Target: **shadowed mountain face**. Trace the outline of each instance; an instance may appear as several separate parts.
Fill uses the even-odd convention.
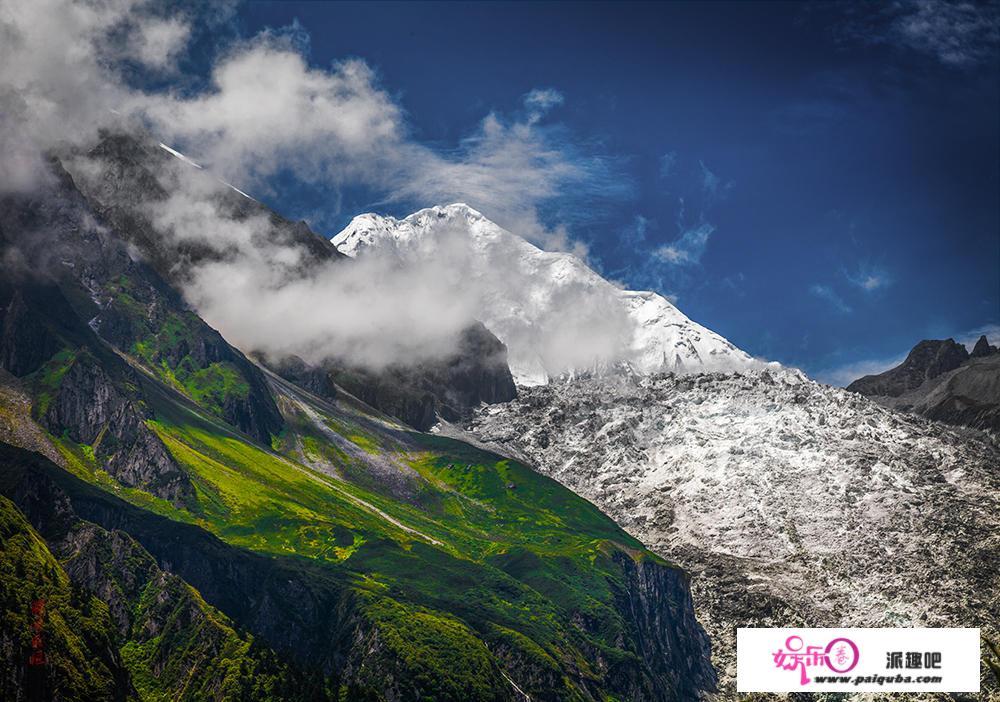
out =
[[[846,389],[868,396],[898,397],[918,387],[928,380],[958,367],[970,357],[963,345],[957,343],[952,339],[945,340],[923,340],[914,347],[902,364],[880,374],[866,376],[851,383]]]
[[[332,363],[324,365],[331,380],[369,404],[421,431],[429,430],[440,419],[453,422],[466,418],[480,405],[510,401],[518,395],[507,361],[506,347],[482,325],[477,323],[465,329],[460,336],[458,347],[449,357],[412,366],[395,365],[376,372],[362,368]]]
[[[222,261],[229,255],[224,246],[209,245],[214,232],[199,230],[200,238],[194,239],[164,231],[156,215],[170,208],[172,195],[179,190],[194,189],[192,199],[214,211],[211,226],[245,225],[251,244],[275,251],[296,262],[284,272],[291,279],[308,275],[326,263],[344,260],[343,266],[352,264],[332,243],[313,233],[305,223],[289,221],[255,200],[208,175],[155,142],[128,132],[106,133],[100,143],[85,154],[65,157],[65,162],[88,205],[165,280],[182,288],[188,281],[195,266]],[[393,365],[375,370],[333,357],[311,366],[296,358],[269,359],[269,365],[279,373],[314,384],[309,388],[324,396],[336,382],[374,407],[417,429],[426,431],[440,419],[453,421],[466,416],[481,403],[503,402],[517,396],[507,363],[506,348],[482,324],[474,323],[463,331],[452,356],[443,359]],[[106,321],[101,333],[130,333],[130,321],[116,318]],[[266,422],[252,434],[266,443],[274,426]],[[197,347],[201,357],[213,355],[213,349]],[[254,417],[244,417],[244,423],[253,423]]]
[[[309,364],[297,357],[288,357],[275,361],[265,358],[259,360],[278,375],[326,399],[335,400],[338,386],[373,407],[420,431],[428,431],[440,420],[455,422],[467,418],[482,404],[491,404],[509,401],[517,397],[517,390],[507,363],[506,347],[479,322],[462,330],[456,349],[445,358],[407,365],[395,364],[376,370],[332,359],[317,365]]]
[[[870,397],[884,406],[903,411],[909,411],[938,421],[980,429],[1000,430],[1000,349],[990,344],[983,335],[977,342],[971,354],[961,345],[950,339],[943,341],[925,340],[916,345],[902,365],[878,375],[867,376],[851,383],[846,389]]]

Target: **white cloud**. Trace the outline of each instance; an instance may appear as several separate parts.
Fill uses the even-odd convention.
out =
[[[865,292],[871,293],[889,287],[893,282],[891,277],[883,268],[866,264],[861,264],[855,272],[845,272],[845,275],[849,282]]]
[[[687,266],[699,263],[711,236],[715,232],[715,227],[709,223],[705,222],[698,226],[685,230],[677,240],[656,249],[653,253],[658,259],[671,264],[681,266]]]
[[[841,313],[848,314],[852,312],[852,308],[829,286],[820,284],[814,284],[809,288],[809,292],[813,295],[827,302],[837,311]]]
[[[563,129],[538,124],[542,115],[563,101],[563,96],[553,89],[533,90],[524,96],[519,118],[492,111],[453,150],[435,150],[412,139],[403,109],[381,85],[377,73],[360,58],[334,63],[328,70],[309,67],[293,43],[269,33],[241,47],[214,67],[210,91],[183,100],[172,95],[138,95],[130,107],[155,125],[155,131],[182,145],[185,151],[243,189],[261,191],[277,170],[291,170],[299,180],[335,191],[346,184],[363,184],[383,193],[384,201],[426,204],[463,201],[545,247],[587,253],[560,226],[544,226],[538,213],[539,206],[569,190],[611,196],[628,193],[608,158],[582,152],[571,143]]]
[[[575,143],[565,128],[541,119],[564,100],[553,88],[533,90],[509,113],[491,112],[451,150],[417,141],[403,108],[366,61],[351,58],[321,68],[310,65],[303,52],[308,42],[301,32],[267,32],[231,46],[214,62],[206,86],[178,72],[188,42],[198,30],[197,18],[162,16],[143,0],[115,0],[93,3],[40,0],[30,3],[0,0],[0,189],[36,187],[44,176],[46,151],[91,145],[101,127],[139,118],[155,135],[205,167],[204,173],[185,166],[167,201],[144,203],[158,230],[178,241],[196,241],[220,254],[191,268],[184,293],[195,308],[239,346],[316,357],[334,352],[375,365],[442,354],[472,317],[471,301],[461,293],[461,268],[430,264],[405,272],[386,259],[315,267],[303,276],[303,250],[268,242],[266,217],[234,220],[219,202],[211,173],[251,193],[265,193],[275,174],[291,173],[299,182],[329,192],[332,203],[344,186],[366,186],[388,201],[421,204],[464,200],[499,223],[548,247],[586,256],[586,248],[571,239],[565,226],[543,222],[538,209],[571,190],[575,196],[614,197],[629,193],[629,185],[616,175],[614,161]],[[178,89],[148,90],[132,86],[124,77],[139,63],[176,82]],[[579,335],[553,354],[587,348],[587,339]]]
[[[170,94],[135,94],[126,109],[151,121],[154,131],[227,179],[260,189],[278,170],[291,169],[303,181],[331,184],[378,180],[381,166],[391,159],[404,142],[403,112],[377,83],[375,73],[359,58],[336,63],[328,70],[310,69],[302,55],[285,43],[267,35],[222,59],[213,69],[210,89],[187,99]]]
[[[712,205],[718,200],[727,198],[734,186],[734,182],[730,181],[723,183],[720,177],[710,170],[701,159],[698,163],[700,170],[702,191],[702,195],[706,205]]]
[[[463,288],[466,267],[453,257],[442,257],[411,267],[400,266],[398,259],[388,256],[373,256],[353,261],[317,262],[307,248],[277,234],[267,209],[235,211],[231,192],[211,175],[178,159],[156,173],[169,197],[138,205],[164,241],[182,248],[197,243],[200,257],[182,270],[184,297],[210,325],[221,330],[229,341],[247,351],[261,351],[277,357],[294,354],[312,362],[336,358],[375,368],[398,362],[412,363],[444,356],[454,348],[460,332],[474,321],[475,296]],[[101,177],[100,162],[79,158],[69,165],[75,177]]]
[[[528,113],[528,120],[530,124],[536,122],[557,106],[563,104],[564,100],[564,96],[557,90],[550,88],[536,88],[525,95],[523,100],[525,108]]]
[[[562,94],[551,88],[533,89],[509,115],[492,111],[454,148],[426,145],[415,139],[403,107],[383,86],[375,70],[362,59],[346,59],[322,68],[309,65],[303,53],[309,41],[299,26],[284,32],[269,31],[229,47],[213,65],[207,87],[193,92],[187,76],[175,76],[183,90],[148,91],[127,87],[122,61],[137,61],[164,72],[175,71],[198,18],[157,16],[145,0],[86,3],[46,0],[30,3],[0,0],[0,170],[5,188],[32,183],[45,171],[40,154],[58,144],[83,144],[112,118],[110,110],[144,120],[155,135],[247,192],[266,194],[276,172],[291,172],[298,181],[329,193],[333,203],[344,186],[365,185],[386,201],[421,205],[464,200],[503,224],[547,246],[583,252],[558,225],[541,219],[538,208],[568,192],[592,196],[590,203],[630,194],[628,180],[619,176],[614,160],[578,145],[560,124],[541,124],[541,117],[563,102]]]
[[[126,46],[128,55],[146,66],[162,70],[169,69],[178,55],[185,47],[190,36],[191,28],[187,21],[177,17],[163,19],[151,18],[146,21],[137,23],[129,32]]]

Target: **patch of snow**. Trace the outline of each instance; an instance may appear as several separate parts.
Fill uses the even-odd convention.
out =
[[[161,142],[158,145],[163,149],[185,163],[199,169],[204,170],[202,166],[178,151]],[[216,178],[219,182],[246,198],[257,202],[254,198],[243,191],[224,180]]]
[[[161,142],[159,146],[163,149],[177,158],[194,167],[200,169],[203,167],[183,154]]]

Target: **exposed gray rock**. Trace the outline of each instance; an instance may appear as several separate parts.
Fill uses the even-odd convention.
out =
[[[867,376],[849,385],[847,389],[866,395],[883,406],[902,411],[912,412],[934,420],[986,430],[1000,431],[1000,352],[982,336],[977,342],[971,355],[963,355],[966,349],[950,340],[943,342],[923,341],[916,346],[902,365],[877,376]]]
[[[982,335],[977,341],[971,354],[971,357],[975,358],[988,356],[1000,352],[1000,348],[990,345],[986,336]]]
[[[592,501],[647,546],[691,572],[695,611],[709,633],[722,699],[735,699],[735,628],[746,626],[976,626],[997,641],[1000,625],[993,613],[1000,610],[1000,473],[1000,449],[988,436],[888,410],[856,394],[817,384],[790,370],[758,373],[580,379],[521,390],[517,401],[481,408],[466,427],[483,445],[528,462]],[[984,676],[984,686],[994,694],[996,681]]]
[[[626,581],[621,595],[624,602],[623,610],[630,612],[636,628],[640,654],[656,677],[656,685],[663,689],[687,689],[692,695],[699,690],[715,691],[717,680],[716,674],[710,663],[710,648],[709,639],[695,617],[689,580],[687,575],[678,568],[666,567],[648,558],[637,562],[618,551],[613,558],[626,573]]]
[[[847,386],[848,390],[869,396],[880,396],[897,397],[920,386],[926,381],[956,368],[968,359],[969,355],[965,347],[949,338],[945,340],[924,340],[917,344],[910,352],[902,364],[880,374],[866,376],[855,381]]]
[[[455,352],[449,358],[406,365],[391,366],[379,371],[341,364],[333,360],[324,365],[332,381],[371,406],[421,431],[429,430],[439,419],[454,422],[467,418],[481,404],[491,404],[513,400],[518,394],[507,362],[506,347],[479,322],[463,330]]]
[[[97,361],[88,352],[82,352],[72,362],[64,374],[42,420],[52,433],[58,436],[65,432],[74,442],[91,446],[94,453],[109,473],[125,485],[140,488],[180,505],[194,493],[188,476],[175,462],[162,442],[146,425],[147,412],[138,401],[128,396],[108,375]]]

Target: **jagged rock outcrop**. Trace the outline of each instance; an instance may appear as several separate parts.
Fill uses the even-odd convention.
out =
[[[986,357],[995,354],[1000,353],[1000,349],[996,346],[990,345],[986,336],[982,335],[977,341],[971,353],[972,358]]]
[[[983,336],[977,342],[971,354],[966,353],[965,347],[950,341],[921,341],[911,352],[902,365],[876,376],[867,376],[850,384],[847,389],[868,396],[885,407],[918,414],[933,420],[980,429],[1000,431],[1000,351]]]
[[[902,364],[880,374],[866,376],[855,381],[847,386],[847,390],[868,396],[878,396],[897,397],[920,386],[926,381],[958,367],[970,357],[964,346],[949,338],[945,340],[924,340],[917,344],[910,352]]]
[[[709,662],[711,657],[709,639],[695,618],[689,579],[680,569],[665,566],[647,558],[637,562],[621,551],[613,556],[625,574],[625,583],[620,595],[623,611],[630,612],[636,628],[639,654],[655,674],[654,685],[665,688],[682,688],[693,696],[700,690],[714,690],[717,682],[716,674]]]
[[[125,485],[141,488],[176,504],[182,504],[194,494],[190,480],[175,462],[162,442],[144,423],[150,413],[135,399],[128,396],[122,387],[114,383],[95,358],[86,352],[82,352],[71,361],[58,381],[58,385],[41,420],[57,437],[64,433],[76,443],[91,446],[94,455],[112,476]]]

